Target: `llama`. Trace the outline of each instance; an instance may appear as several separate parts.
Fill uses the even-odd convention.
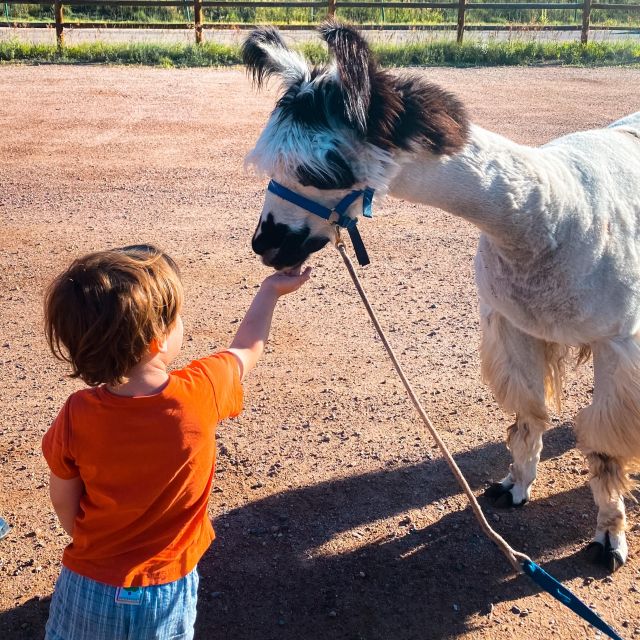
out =
[[[579,360],[593,355],[595,378],[592,404],[578,412],[575,421],[578,446],[587,459],[593,496],[598,510],[595,534],[585,553],[588,559],[615,571],[627,561],[626,518],[623,497],[633,489],[629,475],[640,465],[640,111],[602,129],[566,135],[539,148],[523,146],[471,123],[459,99],[413,73],[382,70],[373,59],[367,44],[355,28],[330,20],[319,28],[332,56],[329,65],[312,68],[302,56],[288,48],[274,27],[255,29],[243,43],[243,60],[258,89],[271,75],[280,77],[284,90],[247,161],[279,185],[331,210],[351,191],[365,189],[437,207],[472,222],[481,232],[475,263],[481,322],[481,374],[503,409],[516,417],[506,436],[513,460],[506,477],[490,486],[484,494],[497,507],[521,506],[529,501],[542,447],[542,434],[548,424],[547,402],[559,404],[565,360],[578,350]],[[264,263],[277,269],[297,267],[336,236],[335,226],[269,188],[251,246]],[[351,220],[360,215],[359,198],[344,213]]]

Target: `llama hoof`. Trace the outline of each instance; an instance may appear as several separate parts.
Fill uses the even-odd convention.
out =
[[[616,550],[605,551],[604,557],[604,561],[605,565],[610,572],[613,573],[623,566],[625,562],[620,552]]]
[[[604,544],[596,540],[592,541],[585,549],[585,555],[588,561],[605,567],[612,573],[616,571],[626,563],[626,540],[622,539],[617,549],[613,547],[608,531],[605,535]]]
[[[491,503],[495,508],[506,508],[523,506],[527,500],[525,499],[518,503],[514,501],[512,490],[514,486],[513,484],[504,485],[500,483],[494,483],[486,489],[484,495]]]
[[[496,502],[495,501],[506,493],[510,495],[509,491],[513,486],[513,484],[505,485],[499,482],[495,482],[490,485],[484,492],[484,497],[492,502]]]
[[[497,508],[509,508],[514,506],[513,497],[510,491],[506,491],[498,496],[493,502],[493,506]]]
[[[584,555],[587,561],[591,564],[602,564],[605,552],[604,545],[596,541],[592,541],[586,546],[584,551]]]

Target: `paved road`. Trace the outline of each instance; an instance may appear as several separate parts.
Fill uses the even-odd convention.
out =
[[[65,33],[65,43],[70,44],[99,41],[108,42],[191,43],[195,40],[193,30],[161,29],[78,29],[66,28]],[[497,40],[518,39],[554,41],[576,41],[579,37],[579,31],[466,31],[465,40]],[[455,37],[455,30],[437,30],[421,31],[413,30],[391,31],[371,31],[366,32],[368,40],[376,42],[399,43],[413,43]],[[51,28],[0,28],[0,41],[15,38],[35,43],[55,43],[55,31]],[[247,30],[205,30],[205,40],[228,44],[240,44],[246,35]],[[590,31],[590,39],[597,41],[617,41],[633,39],[640,42],[640,29],[624,31]],[[290,42],[299,42],[317,39],[317,34],[313,31],[285,31],[285,38]]]

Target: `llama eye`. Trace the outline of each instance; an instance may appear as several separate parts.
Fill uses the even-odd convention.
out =
[[[356,181],[355,177],[351,169],[342,156],[338,153],[334,151],[330,151],[326,154],[324,167],[316,169],[306,165],[300,165],[296,171],[300,183],[304,186],[312,186],[317,188],[326,190],[337,189],[345,189],[354,185]]]
[[[306,90],[308,91],[300,91],[296,97],[292,104],[292,111],[295,118],[300,121],[307,121],[311,117],[317,120],[317,115],[315,115],[315,97],[313,91]]]

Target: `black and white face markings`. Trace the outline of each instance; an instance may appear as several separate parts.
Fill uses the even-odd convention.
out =
[[[252,240],[252,248],[255,253],[261,256],[264,264],[277,270],[294,267],[303,263],[312,253],[321,250],[330,239],[324,236],[312,236],[309,227],[304,226],[299,230],[292,229],[289,225],[275,222],[273,213],[269,212],[259,222]]]
[[[348,189],[368,185],[380,192],[386,190],[394,153],[425,149],[436,155],[456,153],[465,143],[469,132],[465,109],[455,97],[418,76],[393,74],[377,66],[363,37],[352,27],[330,19],[320,27],[320,33],[330,49],[331,61],[327,66],[313,68],[297,53],[288,49],[277,30],[272,27],[262,27],[252,32],[243,45],[243,59],[254,84],[260,87],[270,76],[279,76],[285,89],[247,161],[263,173],[285,184],[289,188],[329,208],[336,204]],[[332,235],[329,225],[312,220],[313,215],[300,208],[294,208],[267,196],[261,219],[253,238],[252,246],[266,264],[279,268],[296,265],[327,244]]]

